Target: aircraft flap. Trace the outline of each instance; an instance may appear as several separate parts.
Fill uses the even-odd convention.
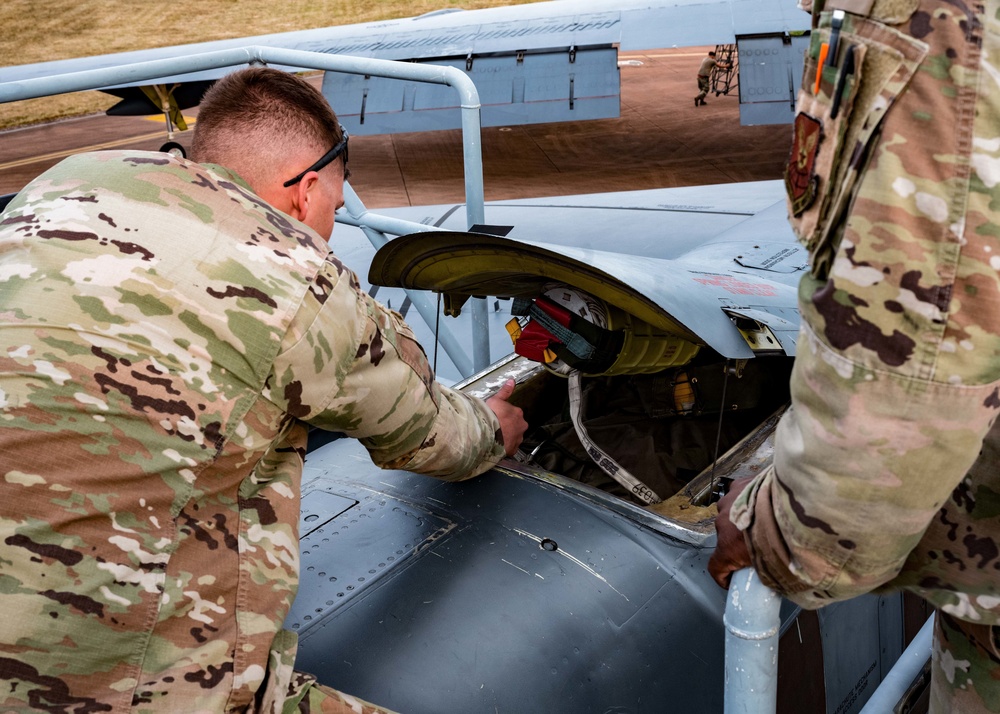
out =
[[[771,34],[737,38],[739,58],[740,108],[740,123],[745,126],[790,123],[794,117],[796,100],[801,80],[804,53],[809,49],[810,37],[808,33],[800,34]]]
[[[467,73],[474,82],[480,95],[482,127],[612,118],[620,116],[620,80],[615,47],[607,47],[568,48],[481,54],[420,59],[425,63],[455,67]],[[324,96],[334,106],[343,125],[354,135],[377,134],[461,128],[461,111],[458,93],[449,86],[386,78],[325,72],[322,88]]]

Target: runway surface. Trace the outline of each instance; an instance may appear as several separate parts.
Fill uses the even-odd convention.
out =
[[[708,106],[696,107],[692,99],[697,92],[695,73],[708,47],[621,54],[621,116],[616,119],[486,128],[482,131],[485,197],[493,200],[737,182],[780,178],[789,153],[790,125],[741,127],[736,91],[727,96],[708,95]],[[369,208],[462,202],[464,198],[462,142],[459,130],[351,137],[351,184]],[[0,133],[0,194],[16,192],[28,181],[72,152],[111,148],[155,150],[166,140],[162,119],[96,115]],[[177,140],[189,146],[190,133],[180,133]]]

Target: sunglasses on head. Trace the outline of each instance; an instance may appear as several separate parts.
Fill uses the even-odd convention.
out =
[[[341,126],[342,135],[342,139],[318,160],[291,179],[283,183],[283,187],[289,187],[299,182],[308,173],[312,171],[319,171],[340,156],[343,155],[344,171],[344,176],[345,180],[350,176],[347,168],[348,156],[348,143],[349,137],[347,131]]]

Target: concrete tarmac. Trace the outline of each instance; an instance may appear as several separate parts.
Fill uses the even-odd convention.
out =
[[[486,200],[495,200],[737,182],[780,178],[790,149],[790,125],[742,127],[739,123],[738,99],[735,88],[729,95],[709,95],[707,106],[695,106],[696,70],[709,47],[620,54],[621,82],[621,114],[616,119],[486,128],[481,132]],[[464,202],[463,158],[460,130],[351,137],[351,183],[368,208]],[[156,150],[167,140],[161,118],[95,116],[0,132],[0,194],[15,192],[31,179],[72,152],[110,148]],[[176,140],[189,147],[190,133],[180,133]]]

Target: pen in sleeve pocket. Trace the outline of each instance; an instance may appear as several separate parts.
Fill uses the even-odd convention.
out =
[[[825,59],[825,63],[832,66],[836,64],[837,53],[839,40],[840,31],[845,17],[845,12],[842,10],[834,10],[832,14],[831,27],[832,28],[828,44],[829,48]],[[822,67],[824,62],[819,62]]]
[[[848,76],[854,74],[855,70],[855,46],[849,45],[845,52],[845,58],[841,68],[838,73],[832,98],[830,115],[831,119],[836,118],[841,100],[841,96]]]

